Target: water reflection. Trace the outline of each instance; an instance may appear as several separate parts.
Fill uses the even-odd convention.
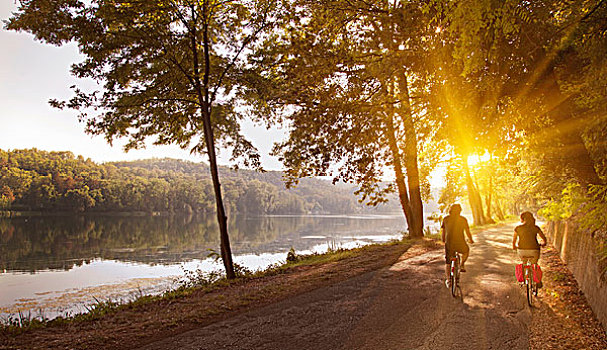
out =
[[[210,249],[219,250],[218,229],[214,218],[203,218],[194,216],[144,217],[55,216],[51,217],[20,217],[0,220],[0,323],[5,315],[41,311],[45,317],[82,312],[95,300],[126,300],[142,294],[156,294],[173,287],[175,279],[187,270],[221,270],[222,266],[208,257]],[[285,260],[287,251],[292,247],[300,253],[325,252],[329,246],[346,248],[398,238],[405,224],[401,215],[388,216],[299,216],[243,217],[228,222],[235,262],[252,270],[260,269]]]
[[[219,245],[217,224],[214,217],[181,216],[155,217],[56,216],[52,217],[20,217],[0,220],[0,271],[11,272],[34,272],[42,270],[67,270],[90,262],[95,259],[151,264],[172,264],[190,260],[207,258],[210,249],[218,250]],[[229,221],[229,231],[234,254],[255,254],[281,252],[293,247],[297,250],[305,250],[320,242],[346,240],[362,234],[367,235],[367,239],[374,240],[375,235],[393,234],[403,229],[404,221],[400,215],[390,216],[286,216],[264,217],[242,217]]]

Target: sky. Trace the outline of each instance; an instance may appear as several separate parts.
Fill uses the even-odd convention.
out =
[[[116,140],[111,147],[103,137],[86,134],[84,124],[78,122],[77,112],[73,110],[60,110],[52,107],[48,104],[49,99],[65,100],[72,97],[71,85],[84,83],[70,75],[70,65],[82,59],[75,44],[58,47],[36,41],[31,34],[5,30],[2,23],[0,31],[0,149],[8,150],[34,148],[47,151],[69,151],[99,163],[113,161],[169,157],[197,162],[206,161],[206,157],[199,155],[191,155],[189,151],[181,149],[177,146],[158,146],[150,145],[144,149],[132,150],[127,153],[121,148],[127,141]],[[282,170],[283,166],[276,157],[270,156],[273,143],[285,139],[286,131],[279,129],[267,129],[247,121],[241,125],[244,135],[249,138],[258,149],[261,156],[262,166],[267,170]],[[14,0],[0,0],[0,20],[7,20],[17,8]],[[444,187],[444,169],[439,169],[433,173],[431,181],[433,187]],[[220,150],[218,162],[222,165],[229,165],[229,154]],[[386,181],[393,177],[392,171],[386,171]]]
[[[82,60],[75,44],[56,47],[35,41],[31,34],[6,31],[2,22],[0,33],[0,149],[5,150],[32,148],[49,151],[71,151],[75,154],[100,162],[170,157],[198,162],[207,159],[199,155],[191,155],[188,150],[183,150],[176,146],[149,146],[141,150],[133,150],[125,153],[122,148],[124,141],[115,142],[113,147],[108,144],[102,136],[92,136],[85,133],[85,125],[78,122],[76,111],[52,108],[47,102],[51,99],[63,100],[72,97],[71,85],[83,83],[69,74],[71,64]],[[243,132],[259,150],[262,157],[262,164],[266,170],[279,170],[283,168],[277,158],[269,155],[273,143],[285,138],[284,130],[275,129],[267,130],[250,122],[245,122],[242,126]],[[7,20],[17,8],[14,0],[0,0],[0,20]],[[228,165],[229,154],[220,152],[219,164]]]

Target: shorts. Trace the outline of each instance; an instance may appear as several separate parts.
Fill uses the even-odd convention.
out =
[[[451,258],[455,257],[455,253],[458,252],[464,254],[468,253],[469,249],[468,245],[464,243],[465,244],[459,244],[448,247],[449,246],[445,245],[445,261],[446,265],[451,263]]]
[[[540,255],[540,250],[538,249],[518,249],[518,254],[521,259],[526,258],[531,258],[535,260],[539,259]]]

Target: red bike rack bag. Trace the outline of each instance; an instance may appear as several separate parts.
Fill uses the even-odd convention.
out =
[[[515,267],[515,275],[518,282],[523,282],[524,280],[523,264],[517,264]]]
[[[533,270],[533,275],[534,281],[535,283],[539,283],[542,279],[542,271],[539,265],[535,264]]]

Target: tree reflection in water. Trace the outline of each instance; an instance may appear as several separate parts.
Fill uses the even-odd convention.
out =
[[[209,249],[219,250],[218,230],[214,218],[190,216],[145,217],[87,216],[40,216],[0,219],[0,318],[12,314],[42,311],[46,317],[82,312],[95,300],[129,300],[133,295],[156,294],[172,287],[173,280],[187,270],[201,269],[207,271],[220,268],[208,258]],[[404,225],[403,216],[301,216],[239,217],[229,222],[235,260],[240,264],[254,270],[286,259],[286,253],[293,246],[298,252],[325,251],[330,246],[350,247],[375,241],[385,241],[398,236]]]
[[[172,264],[195,259],[207,258],[210,249],[218,250],[219,244],[217,224],[213,217],[189,216],[37,216],[0,219],[0,271],[13,272],[35,272],[41,270],[66,270],[89,262],[94,259],[112,260],[150,264]],[[404,228],[404,220],[398,216],[286,216],[262,217],[237,217],[228,223],[235,254],[252,254],[285,252],[291,247],[300,250],[307,250],[319,242],[340,241],[358,235],[396,233]]]

